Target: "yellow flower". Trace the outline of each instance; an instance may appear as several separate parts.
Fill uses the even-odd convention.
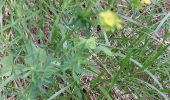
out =
[[[151,0],[142,0],[142,2],[147,4],[151,4]]]
[[[121,26],[122,22],[116,15],[116,14],[109,10],[107,11],[101,12],[99,15],[99,19],[101,23],[106,31],[114,30],[114,28],[119,29],[123,26],[122,25]]]

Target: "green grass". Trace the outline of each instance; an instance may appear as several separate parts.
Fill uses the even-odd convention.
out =
[[[74,99],[72,100],[106,99],[110,100],[115,99],[124,99],[161,100],[168,100],[170,95],[170,79],[170,64],[169,43],[167,40],[170,35],[170,13],[167,8],[169,6],[165,0],[153,0],[152,4],[148,5],[142,5],[134,0],[125,0],[124,4],[117,0],[35,0],[1,0],[0,3],[0,99],[5,100],[9,99],[26,100],[32,100],[36,99],[45,100],[67,100]],[[122,29],[116,30],[113,32],[108,32],[104,31],[98,18],[98,14],[106,10],[113,10],[120,18],[123,22]],[[164,34],[161,36],[157,35],[161,30]]]

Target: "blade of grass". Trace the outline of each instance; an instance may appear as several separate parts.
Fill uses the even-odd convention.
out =
[[[161,89],[163,89],[162,85],[161,84],[158,80],[151,72],[146,69],[145,68],[145,72],[156,82]],[[143,65],[135,60],[134,59],[130,59],[130,60],[141,68],[143,67]]]
[[[132,53],[130,49],[129,51],[125,57],[123,57],[123,59],[121,63],[120,69],[119,70],[115,76],[111,78],[111,86],[109,90],[111,90],[113,86],[114,86],[116,82],[119,78],[120,77],[122,72],[124,72],[122,71],[126,69],[125,68],[128,64],[130,60]]]
[[[166,50],[166,49],[170,44],[169,44],[165,46],[160,48],[160,50],[151,58],[150,58],[149,62],[148,60],[146,64],[144,64],[144,66],[139,70],[143,71],[155,61],[162,53],[162,52]]]
[[[156,82],[161,89],[163,89],[162,85],[161,84],[158,80],[149,70],[145,69],[144,71]],[[132,62],[141,68],[143,68],[143,65],[137,61],[131,58],[130,59],[131,63]],[[119,53],[115,53],[114,56],[119,56],[125,58],[125,55]]]
[[[157,34],[157,33],[159,30],[163,25],[170,15],[170,12],[167,13],[167,14],[162,20],[155,30],[153,35]]]
[[[165,100],[169,100],[167,96],[154,86],[150,84],[149,83],[142,80],[136,78],[135,80],[139,81],[140,83],[145,84],[154,90],[156,90]]]
[[[112,100],[112,99],[107,90],[105,90],[107,89],[103,87],[99,87],[99,88],[104,95],[107,99],[108,100]]]
[[[55,97],[59,95],[72,86],[72,84],[69,84],[69,85],[63,88],[54,94],[49,98],[46,100],[51,100],[55,98]]]
[[[129,17],[119,14],[118,14],[120,17],[136,25],[141,26],[143,26],[138,22]]]

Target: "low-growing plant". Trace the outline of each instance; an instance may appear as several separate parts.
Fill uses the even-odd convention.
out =
[[[170,21],[169,0],[1,0],[0,3],[0,83],[0,99],[7,100],[31,100],[35,99],[40,100],[49,99],[47,100],[77,99],[75,100],[88,99],[93,100],[106,99],[110,100],[114,99],[127,100],[145,99],[168,100],[170,91],[169,79],[170,75],[170,62],[169,47]]]

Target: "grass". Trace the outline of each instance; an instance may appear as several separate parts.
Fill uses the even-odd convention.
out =
[[[29,100],[36,99],[43,100],[74,99],[78,100],[85,99],[95,100],[102,99],[106,99],[110,100],[115,99],[143,99],[168,100],[170,91],[169,79],[170,75],[170,56],[169,52],[170,16],[168,0],[155,0],[150,4],[140,4],[140,1],[130,0],[121,1],[117,0],[87,0],[85,1],[77,0],[0,0],[0,57],[0,99],[5,100],[27,99]],[[99,21],[99,13],[107,10],[112,10],[123,22],[122,28],[111,31],[106,31]]]

